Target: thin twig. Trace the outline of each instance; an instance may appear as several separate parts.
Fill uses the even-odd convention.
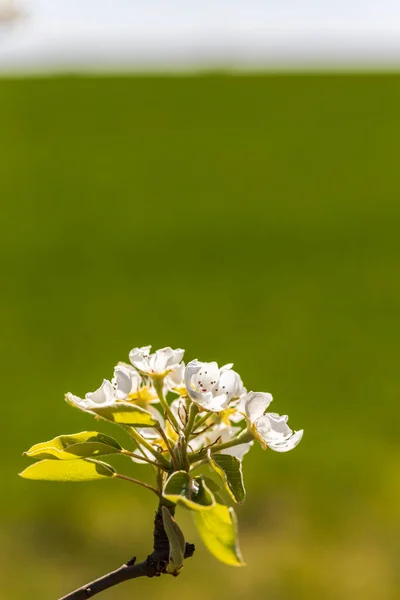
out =
[[[135,441],[138,446],[142,446],[146,448],[157,460],[159,462],[164,465],[168,470],[170,467],[170,463],[161,453],[154,449],[150,442],[145,438],[134,428],[130,426],[129,431],[131,436]]]
[[[114,476],[117,478],[131,482],[139,485],[145,488],[150,490],[154,493],[159,497],[161,497],[161,494],[154,488],[152,486],[141,481],[130,477],[128,476],[116,473]]]
[[[171,457],[172,462],[175,469],[179,471],[179,466],[177,462],[176,457],[172,448],[169,440],[166,434],[161,426],[160,427],[156,427],[156,429],[161,436],[166,445],[168,451]]]
[[[196,437],[200,435],[202,435],[208,430],[214,426],[214,423],[211,423],[208,425],[200,431],[197,431],[193,433],[190,437],[192,438]]]
[[[202,449],[195,453],[189,455],[188,457],[190,465],[207,457],[208,452],[212,453],[217,452],[226,449],[231,448],[238,445],[250,442],[253,438],[253,434],[247,430],[243,430],[239,436],[227,442],[222,443],[218,443],[214,442],[214,444],[207,446],[207,448]]]
[[[213,415],[212,414],[208,412],[204,412],[206,413],[202,415],[194,425],[194,431],[192,435],[198,435],[194,432],[197,431],[200,426],[204,424],[207,420],[209,418]]]
[[[152,460],[148,458],[144,455],[140,455],[126,450],[122,450],[121,453],[130,457],[146,462],[151,465],[160,469],[167,470],[165,466]]]

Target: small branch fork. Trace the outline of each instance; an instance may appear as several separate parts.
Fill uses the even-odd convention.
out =
[[[60,598],[59,600],[86,600],[94,596],[103,591],[128,580],[140,577],[157,577],[166,573],[166,569],[169,561],[169,542],[164,527],[160,503],[155,517],[154,526],[154,544],[152,553],[142,562],[136,563],[136,556],[117,569],[103,576]],[[193,544],[186,543],[185,558],[189,558],[193,555],[195,548]],[[172,504],[167,507],[173,516],[175,508]]]

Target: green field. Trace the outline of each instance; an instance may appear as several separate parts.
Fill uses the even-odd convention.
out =
[[[94,427],[92,420],[62,402],[65,391],[81,394],[97,387],[134,345],[186,347],[188,358],[234,362],[248,388],[274,393],[274,411],[289,414],[291,427],[305,429],[304,440],[294,452],[281,455],[256,449],[245,460],[246,504],[238,510],[242,549],[248,568],[234,569],[221,565],[203,549],[188,514],[178,516],[188,539],[198,546],[179,579],[137,580],[105,592],[101,599],[141,598],[239,599],[262,597],[271,600],[394,600],[399,597],[400,455],[398,424],[400,417],[400,239],[400,75],[210,76],[189,77],[75,78],[0,80],[0,169],[2,224],[0,243],[3,392],[2,412],[1,577],[4,598],[53,600],[132,556],[148,554],[154,501],[150,494],[125,483],[57,484],[23,481],[16,476],[29,462],[20,454],[37,441]],[[129,472],[137,474],[147,467],[128,465]]]

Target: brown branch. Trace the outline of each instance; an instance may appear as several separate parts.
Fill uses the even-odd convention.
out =
[[[86,600],[94,596],[103,591],[128,580],[140,577],[156,577],[166,573],[166,568],[169,561],[169,542],[165,531],[163,522],[160,502],[155,518],[154,525],[154,543],[152,553],[142,562],[136,564],[136,557],[132,558],[128,562],[117,569],[89,583],[59,599],[60,600]],[[195,548],[193,544],[186,543],[185,558],[189,558],[193,555]],[[168,508],[172,515],[175,513],[175,506],[168,504]]]

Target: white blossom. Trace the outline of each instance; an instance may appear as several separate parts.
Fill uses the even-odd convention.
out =
[[[159,402],[156,392],[153,386],[147,384],[137,370],[130,365],[122,363],[119,363],[114,370],[114,375],[112,382],[115,388],[117,397],[120,400],[134,401],[137,404],[147,408],[147,404],[157,402]]]
[[[258,392],[249,392],[244,400],[244,409],[254,435],[257,437],[264,447],[267,446],[271,449],[278,452],[286,452],[294,448],[301,441],[303,434],[303,430],[293,432],[287,424],[288,416],[286,415],[281,416],[276,413],[265,413],[265,412],[272,400],[271,394]]]
[[[158,375],[165,376],[172,370],[178,367],[183,358],[184,350],[180,349],[173,349],[169,347],[163,348],[158,350],[152,354],[150,352],[152,346],[144,346],[146,347],[134,348],[129,354],[129,359],[133,366],[141,372],[150,376]]]
[[[232,364],[227,364],[220,368],[216,362],[203,363],[195,359],[188,364],[185,371],[185,380],[187,392],[190,398],[205,410],[213,412],[220,412],[227,408],[230,401],[241,396],[244,391],[243,383],[238,373],[232,370]]]
[[[116,390],[110,381],[104,379],[103,382],[99,388],[93,392],[86,393],[85,398],[81,398],[71,393],[66,393],[66,400],[75,406],[85,411],[90,411],[97,408],[109,406],[113,406],[117,400]]]
[[[112,382],[118,400],[127,402],[131,402],[139,406],[149,412],[155,417],[162,427],[164,427],[164,420],[161,413],[152,405],[159,401],[154,387],[145,383],[141,375],[130,365],[119,363],[114,370],[114,376]],[[150,439],[155,439],[159,437],[159,433],[152,428],[143,428],[137,427],[137,431],[144,437]]]

